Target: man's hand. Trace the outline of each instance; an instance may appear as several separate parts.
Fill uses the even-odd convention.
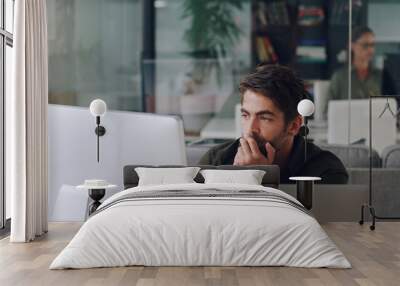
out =
[[[240,138],[240,145],[238,149],[237,153],[234,159],[234,165],[271,165],[275,159],[275,155],[276,151],[268,141],[265,145],[267,152],[267,159],[260,151],[256,142],[253,138],[250,137],[246,138]]]

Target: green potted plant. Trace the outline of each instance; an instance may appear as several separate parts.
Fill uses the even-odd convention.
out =
[[[243,9],[243,3],[249,0],[184,0],[183,5],[183,10],[182,19],[190,19],[190,25],[185,32],[184,37],[191,50],[188,54],[196,60],[193,73],[194,78],[198,81],[203,80],[210,72],[213,67],[217,68],[217,75],[220,76],[220,65],[219,60],[224,58],[228,55],[229,51],[239,39],[242,33],[241,29],[236,24],[234,18],[234,13]],[[208,64],[197,60],[211,60]]]
[[[182,18],[188,20],[190,24],[186,30],[184,35],[184,39],[188,44],[191,51],[187,53],[193,60],[192,68],[187,78],[185,95],[181,99],[180,106],[182,115],[184,119],[186,131],[197,133],[201,130],[208,121],[214,114],[218,100],[221,100],[223,95],[219,94],[217,90],[207,90],[206,84],[213,80],[220,86],[227,83],[222,81],[224,69],[224,63],[231,49],[239,39],[242,33],[240,28],[235,21],[235,12],[242,10],[244,4],[248,0],[184,0]]]

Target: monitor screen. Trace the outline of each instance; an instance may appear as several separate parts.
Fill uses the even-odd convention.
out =
[[[382,95],[400,95],[400,54],[386,54],[382,76]]]

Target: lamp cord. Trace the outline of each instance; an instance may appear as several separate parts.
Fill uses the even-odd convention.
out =
[[[303,137],[305,137],[304,148],[305,153],[304,156],[305,154],[304,159],[304,163],[306,163],[307,157],[307,132],[308,134],[307,130],[308,132],[307,127],[307,117],[304,117],[304,124],[305,128],[304,132],[305,136]]]
[[[97,127],[96,131],[97,137],[97,161],[99,164],[99,133],[100,127],[99,129],[100,125],[100,116],[97,116],[96,119]]]
[[[99,162],[99,125],[97,125],[97,162]]]

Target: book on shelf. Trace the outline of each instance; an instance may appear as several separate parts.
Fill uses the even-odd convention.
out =
[[[324,6],[318,5],[320,6],[314,5],[299,5],[298,12],[298,24],[301,26],[317,26],[323,23],[323,22],[325,18],[325,13],[323,7]]]
[[[257,50],[258,60],[261,62],[269,62],[269,59],[267,51],[265,48],[264,44],[263,39],[262,37],[257,37],[256,41],[257,43]]]
[[[269,38],[268,37],[264,37],[264,41],[265,47],[271,59],[271,62],[275,63],[278,62],[278,58],[273,46]]]
[[[266,16],[263,10],[264,9],[258,9],[257,12],[258,19],[260,23],[260,26],[263,27],[267,27],[268,25],[267,17]]]
[[[261,28],[265,28],[269,26],[289,26],[290,22],[288,10],[286,1],[277,1],[275,2],[271,2],[267,3],[263,2],[258,2],[256,8],[257,9],[256,13],[257,21],[260,27]]]
[[[327,58],[325,46],[308,46],[302,45],[297,47],[296,52],[297,57],[299,62],[312,62],[325,63],[327,60]]]
[[[262,36],[264,37],[258,36],[260,37],[256,37],[256,49],[257,57],[260,62],[273,63],[277,63],[278,61],[278,57],[272,44],[268,36]]]
[[[315,38],[313,39],[302,39],[299,44],[301,46],[325,46],[327,42],[326,38]]]

